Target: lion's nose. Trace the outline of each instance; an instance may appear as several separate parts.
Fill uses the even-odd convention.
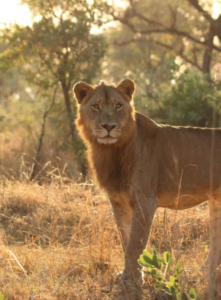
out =
[[[113,124],[114,125],[105,124],[100,125],[104,128],[109,132],[115,128],[117,126]]]

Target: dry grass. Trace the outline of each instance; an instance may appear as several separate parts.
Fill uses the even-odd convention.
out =
[[[120,289],[114,283],[115,274],[123,268],[123,255],[119,237],[110,205],[96,190],[93,184],[80,185],[70,182],[65,184],[60,180],[41,187],[35,183],[0,180],[0,293],[5,296],[0,299],[20,299],[24,300],[51,299],[131,299],[131,295]],[[166,250],[170,250],[175,260],[181,259],[186,270],[182,279],[184,285],[192,286],[203,293],[201,299],[205,298],[205,275],[200,272],[199,268],[205,259],[209,244],[208,227],[208,217],[207,204],[195,208],[177,213],[167,210],[159,209],[155,217],[151,237],[150,245],[155,245],[161,254]],[[142,299],[154,299],[150,278],[142,290]]]

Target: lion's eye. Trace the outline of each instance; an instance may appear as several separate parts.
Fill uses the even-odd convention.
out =
[[[92,108],[95,110],[99,110],[99,108],[100,108],[98,104],[94,104],[93,106],[92,104]]]
[[[123,105],[119,103],[116,105],[116,109],[118,110],[121,109]]]

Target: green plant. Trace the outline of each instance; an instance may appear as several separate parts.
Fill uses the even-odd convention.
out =
[[[171,268],[173,263],[172,259],[169,252],[163,252],[163,259],[158,255],[156,250],[153,245],[153,252],[152,254],[146,250],[144,250],[138,261],[140,265],[144,267],[144,273],[152,276],[155,285],[158,291],[162,291],[171,296],[175,296],[177,300],[186,299],[197,299],[198,295],[195,291],[194,288],[190,288],[188,292],[184,291],[184,287],[180,283],[180,275],[184,272],[181,261],[177,261],[175,268]]]
[[[146,88],[147,92],[139,101],[139,105],[142,112],[146,114],[157,122],[166,124],[182,126],[213,127],[221,127],[221,106],[220,102],[221,90],[220,83],[208,80],[208,77],[204,76],[198,72],[187,69],[181,73],[178,66],[173,67],[172,63],[167,67],[172,69],[171,70],[170,84],[161,84],[159,88],[152,88],[147,85]],[[151,94],[153,99],[151,99],[150,94]]]
[[[0,292],[0,300],[4,300],[5,299],[4,295]]]

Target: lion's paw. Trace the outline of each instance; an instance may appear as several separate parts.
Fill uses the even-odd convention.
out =
[[[129,285],[133,285],[135,284],[137,286],[141,286],[143,283],[143,278],[141,273],[137,274],[140,276],[136,276],[136,277],[131,274],[126,273],[128,272],[122,271],[118,273],[117,276],[116,281],[117,279],[117,283]]]

